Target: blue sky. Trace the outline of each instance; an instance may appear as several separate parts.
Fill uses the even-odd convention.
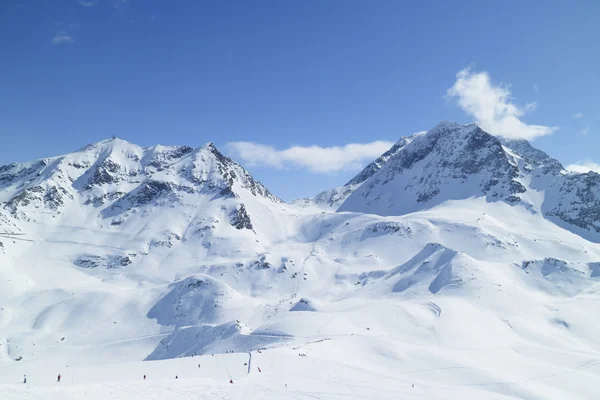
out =
[[[600,113],[598,109],[600,58],[600,1],[549,2],[539,1],[375,1],[330,0],[284,1],[43,0],[5,0],[0,3],[0,138],[0,164],[62,154],[114,135],[143,146],[159,143],[199,146],[210,141],[244,165],[274,192],[286,200],[316,194],[319,190],[342,184],[390,143],[407,134],[428,129],[441,120],[478,121],[494,134],[535,138],[534,144],[566,164],[600,162]]]

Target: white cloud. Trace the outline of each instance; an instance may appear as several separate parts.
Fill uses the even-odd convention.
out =
[[[350,170],[357,170],[389,149],[394,143],[385,141],[376,141],[371,143],[361,144],[348,144],[343,147],[295,146],[282,150],[275,149],[274,147],[250,142],[234,142],[227,144],[227,148],[242,160],[252,166],[267,166],[280,169],[289,168],[305,169],[314,173],[331,173]]]
[[[584,115],[582,112],[579,112],[575,113],[571,116],[575,119],[581,119],[585,116]]]
[[[99,0],[77,0],[77,1],[81,6],[86,7],[91,7],[95,6],[99,4]]]
[[[590,125],[586,125],[578,134],[582,136],[587,136],[590,132]]]
[[[511,102],[511,92],[508,86],[497,86],[493,84],[487,72],[473,72],[469,67],[458,72],[455,83],[447,92],[447,97],[456,97],[459,105],[466,113],[474,117],[481,128],[493,134],[511,139],[531,139],[550,134],[559,128],[537,125],[529,125],[523,122],[520,118],[528,112],[535,110],[537,104],[533,103],[528,104],[524,107],[519,107]]]
[[[73,43],[74,42],[74,38],[68,33],[64,31],[61,31],[52,37],[51,42],[56,45],[63,44]]]
[[[589,161],[581,161],[575,164],[567,165],[566,168],[567,170],[575,172],[584,173],[591,171],[595,172],[600,173],[600,164],[587,160]]]

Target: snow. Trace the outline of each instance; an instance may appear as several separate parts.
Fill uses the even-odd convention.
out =
[[[210,144],[197,149],[181,146],[143,148],[117,139],[100,142],[65,156],[0,168],[0,231],[19,232],[22,236],[1,235],[0,260],[0,399],[213,399],[261,398],[276,399],[511,399],[593,399],[600,388],[600,249],[593,227],[575,211],[571,223],[549,214],[563,198],[561,211],[569,212],[569,201],[578,202],[574,210],[593,210],[594,176],[564,175],[551,159],[523,143],[496,143],[474,128],[445,123],[435,128],[447,132],[458,129],[458,139],[440,135],[441,148],[425,145],[429,134],[418,134],[383,160],[351,192],[339,211],[309,202],[303,205],[282,203],[235,162],[225,158]],[[487,160],[489,155],[510,174],[500,176],[501,183],[486,192],[484,187],[497,171],[488,168],[458,177],[449,162],[456,161],[462,171],[465,161],[451,152],[477,139],[476,160]],[[420,203],[401,200],[438,188],[440,198]],[[434,149],[411,167],[404,161],[419,146]],[[512,180],[525,187],[518,201],[505,201]],[[425,171],[438,177],[422,185],[416,184]],[[563,193],[561,188],[572,184],[580,189]],[[411,182],[410,192],[398,194]]]

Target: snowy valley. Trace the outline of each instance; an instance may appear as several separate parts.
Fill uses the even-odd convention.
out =
[[[345,185],[293,203],[284,203],[211,143],[196,149],[186,146],[153,146],[146,149],[119,139],[105,140],[63,156],[0,167],[0,285],[0,399],[8,399],[292,398],[297,399],[594,399],[600,385],[600,174],[567,172],[559,162],[524,141],[509,141],[490,135],[477,126],[442,122],[429,131],[405,137]],[[58,388],[54,379],[59,372],[65,378]]]

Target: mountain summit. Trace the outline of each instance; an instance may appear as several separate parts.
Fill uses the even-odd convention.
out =
[[[600,240],[600,175],[593,172],[582,174],[566,172],[558,160],[553,159],[524,140],[503,140],[487,133],[475,124],[463,125],[450,122],[442,122],[429,131],[403,138],[388,151],[344,186],[321,193],[312,200],[315,204],[324,204],[337,210],[382,215],[403,215],[432,208],[445,202],[481,198],[488,202],[503,202],[516,207],[524,207],[532,213],[540,213],[547,218],[565,228],[594,241]]]

